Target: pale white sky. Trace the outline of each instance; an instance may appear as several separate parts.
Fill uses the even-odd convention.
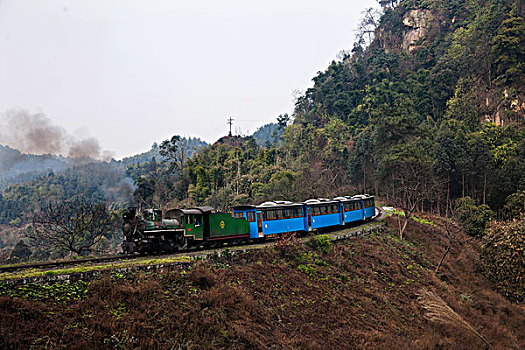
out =
[[[95,136],[104,149],[113,150],[118,158],[148,150],[153,142],[168,138],[175,134],[199,137],[211,143],[228,133],[226,118],[235,117],[234,127],[250,133],[266,123],[274,121],[279,114],[293,112],[293,90],[306,90],[317,72],[325,68],[341,49],[352,49],[355,30],[365,8],[378,6],[375,0],[269,0],[256,2],[245,0],[202,1],[152,0],[0,0],[0,114],[16,106],[36,113],[41,111],[72,134]]]

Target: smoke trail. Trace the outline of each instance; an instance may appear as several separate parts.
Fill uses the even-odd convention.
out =
[[[46,154],[61,155],[77,159],[87,160],[89,159],[110,161],[113,153],[107,151],[103,151],[97,139],[93,137],[81,139],[72,136],[62,127],[53,123],[53,121],[43,113],[33,113],[21,108],[14,108],[8,110],[0,116],[0,144],[7,145],[18,150],[23,153],[27,153],[39,155]]]
[[[24,153],[43,154],[61,154],[66,146],[64,142],[67,136],[66,130],[59,126],[53,125],[50,119],[41,113],[31,114],[27,111],[22,109],[11,109],[6,112],[0,120],[0,143],[19,150]]]

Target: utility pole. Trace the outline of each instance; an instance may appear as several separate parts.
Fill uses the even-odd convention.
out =
[[[227,124],[229,124],[229,135],[227,136],[232,137],[232,133],[231,129],[232,127],[232,123],[234,119],[231,117],[227,120]]]

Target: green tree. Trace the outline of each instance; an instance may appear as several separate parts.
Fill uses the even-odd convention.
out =
[[[487,224],[494,216],[494,214],[486,204],[476,205],[476,202],[471,197],[462,197],[464,198],[457,199],[455,204],[456,208],[455,213],[465,232],[469,235],[475,237],[480,237],[484,235]]]
[[[31,249],[30,248],[24,241],[25,240],[19,240],[11,253],[11,259],[13,259],[21,261],[27,261],[31,255],[32,253]]]
[[[525,73],[525,21],[523,17],[513,17],[503,21],[500,26],[496,35],[492,41],[491,52],[493,57],[496,73],[499,83],[514,83],[523,84]]]

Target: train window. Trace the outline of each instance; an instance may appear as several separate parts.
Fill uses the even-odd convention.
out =
[[[263,211],[263,220],[276,220],[284,218],[284,210],[282,209],[268,209],[270,210]]]
[[[244,217],[242,212],[235,212],[234,214],[234,218],[242,218]]]
[[[293,208],[288,208],[284,209],[285,211],[285,216],[288,220],[290,218],[294,218],[299,217],[298,208],[291,207]]]
[[[247,221],[250,222],[255,222],[255,213],[253,212],[248,212],[246,213],[247,217]]]

